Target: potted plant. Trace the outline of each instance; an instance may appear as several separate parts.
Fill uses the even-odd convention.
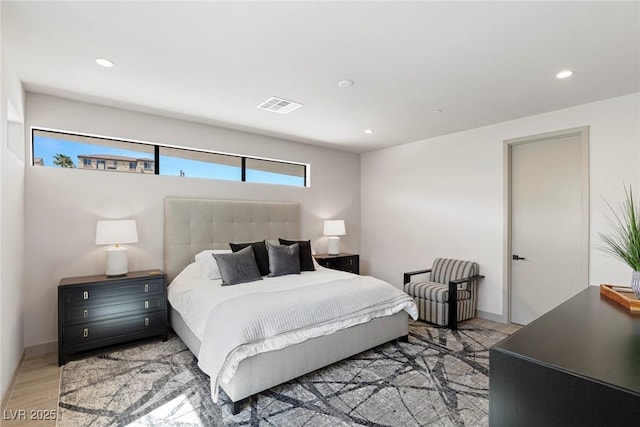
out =
[[[636,206],[633,196],[631,186],[630,185],[628,191],[625,186],[625,200],[622,204],[622,212],[619,214],[607,203],[614,216],[610,219],[613,229],[611,233],[597,233],[604,244],[603,250],[607,253],[624,262],[633,269],[631,285],[633,292],[640,299],[640,206]]]

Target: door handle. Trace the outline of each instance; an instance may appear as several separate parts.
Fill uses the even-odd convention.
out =
[[[525,260],[525,258],[524,257],[520,257],[519,255],[514,254],[513,256],[512,254],[512,259],[515,260]]]

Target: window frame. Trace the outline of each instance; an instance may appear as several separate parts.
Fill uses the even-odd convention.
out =
[[[215,179],[236,182],[242,182],[242,158],[237,155],[231,155],[224,153],[193,149],[187,149],[170,146],[159,146],[160,156],[160,175],[165,175],[161,172],[164,167],[162,160],[163,157],[170,159],[179,159],[189,161],[195,161],[199,163],[206,163],[212,166],[220,165],[235,168],[237,168],[238,173],[237,177],[230,178],[214,177],[203,177],[195,175],[194,178]],[[178,176],[182,177],[186,176],[182,167]]]
[[[65,131],[43,127],[31,126],[31,165],[35,167],[35,138],[38,131],[50,134],[57,134],[62,140],[65,135],[78,138],[85,138],[91,140],[98,140],[113,141],[118,143],[136,145],[141,145],[153,148],[153,161],[152,162],[143,162],[143,170],[153,170],[153,175],[160,175],[160,148],[163,147],[184,151],[205,153],[235,157],[240,159],[241,165],[241,178],[238,182],[249,182],[255,184],[261,184],[282,185],[290,187],[306,188],[310,187],[309,183],[310,169],[310,164],[285,160],[238,154],[209,150],[196,148],[140,141],[75,132]],[[252,159],[278,163],[295,165],[303,167],[303,184],[299,185],[254,181],[255,180],[247,181],[247,165],[246,167],[247,159]],[[105,160],[105,168],[100,170],[96,162],[96,170],[107,171],[114,171],[114,169],[108,169]],[[136,171],[140,165],[140,161],[136,161]],[[218,178],[199,178],[203,179],[222,180]],[[149,168],[145,167],[147,163],[150,163]],[[118,170],[116,161],[116,171]],[[86,169],[82,167],[77,169]]]

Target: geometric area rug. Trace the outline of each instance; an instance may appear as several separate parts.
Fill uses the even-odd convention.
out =
[[[232,416],[228,397],[221,391],[218,405],[211,402],[209,378],[197,368],[197,360],[176,335],[171,335],[167,342],[152,342],[70,362],[63,366],[57,426],[61,427],[74,426],[400,426],[488,426],[488,348],[508,335],[497,331],[461,324],[457,332],[416,321],[411,322],[409,343],[395,341],[382,345],[253,396],[238,415]]]

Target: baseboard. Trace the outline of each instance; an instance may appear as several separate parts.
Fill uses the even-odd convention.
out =
[[[31,346],[25,348],[25,356],[39,355],[58,351],[58,342],[50,342],[47,343]]]
[[[0,405],[0,409],[3,414],[5,410],[16,381],[22,367],[25,357],[25,351],[23,350],[18,364],[14,372],[11,380],[5,392],[5,394],[2,398]]]
[[[507,322],[505,316],[501,315],[498,315],[494,313],[487,312],[480,310],[476,310],[476,316],[483,319],[490,320],[497,322],[506,324]]]

